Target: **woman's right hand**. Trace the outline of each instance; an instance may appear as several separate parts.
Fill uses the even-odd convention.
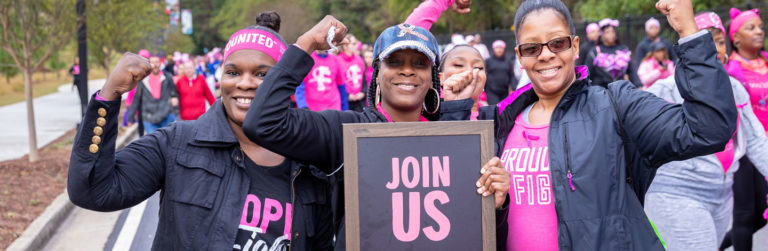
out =
[[[445,101],[458,100],[470,98],[477,99],[477,97],[474,97],[475,91],[478,87],[479,77],[479,69],[474,69],[459,73],[457,73],[452,75],[441,83],[443,90],[443,97]]]
[[[148,75],[151,73],[153,67],[146,58],[129,52],[126,52],[120,60],[117,65],[111,73],[104,86],[99,93],[99,96],[109,101],[119,99],[121,95],[135,88],[138,83]]]
[[[331,49],[326,40],[326,38],[331,27],[335,27],[336,28],[333,40],[334,45],[338,46],[342,45],[348,30],[345,25],[331,15],[326,15],[322,20],[313,27],[298,38],[296,44],[303,50],[309,54],[313,53],[316,50],[326,50]]]
[[[450,7],[451,10],[459,14],[464,14],[468,13],[472,10],[470,9],[472,1],[470,0],[456,0]]]

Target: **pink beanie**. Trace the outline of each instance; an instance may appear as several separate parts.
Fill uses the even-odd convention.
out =
[[[596,31],[600,29],[600,26],[596,23],[589,23],[591,24],[587,25],[586,30],[587,33],[591,33],[592,31]]]
[[[497,40],[492,43],[492,48],[498,48],[496,47],[506,48],[506,43],[504,41],[500,40]]]
[[[650,19],[645,22],[645,31],[647,32],[650,28],[651,27],[655,25],[655,26],[660,28],[660,22],[656,19],[652,17]]]
[[[268,28],[260,26],[251,26],[249,27],[235,32],[230,38],[224,50],[224,61],[234,52],[239,50],[248,49],[257,50],[262,52],[273,58],[277,63],[287,48],[287,47],[281,36]]]
[[[734,35],[743,24],[748,20],[752,18],[760,18],[758,14],[759,14],[759,10],[755,9],[744,11],[742,12],[735,8],[730,8],[731,23],[729,29],[729,36],[732,41]]]

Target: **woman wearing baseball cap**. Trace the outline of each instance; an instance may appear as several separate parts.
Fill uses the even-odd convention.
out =
[[[374,70],[368,93],[368,107],[363,112],[327,110],[320,112],[289,108],[291,95],[312,67],[312,61],[309,54],[315,50],[329,49],[330,45],[325,41],[330,29],[335,29],[333,43],[341,43],[347,28],[332,16],[326,16],[322,21],[300,37],[295,44],[286,50],[282,60],[271,69],[256,94],[244,122],[243,130],[250,139],[272,151],[298,161],[314,165],[326,172],[333,174],[337,191],[343,191],[343,185],[337,172],[343,165],[342,123],[424,122],[442,120],[467,120],[474,101],[470,98],[474,90],[468,87],[458,93],[447,94],[444,103],[440,97],[440,83],[437,69],[440,59],[436,40],[433,35],[423,28],[407,24],[394,25],[382,32],[374,46]],[[496,198],[496,207],[501,209],[506,200],[509,186],[509,174],[500,167],[485,167],[480,181],[490,180],[489,184],[479,187],[478,193]],[[335,213],[335,220],[339,229],[337,240],[338,245],[344,245],[343,210],[343,193],[337,193]],[[499,210],[497,220],[504,222],[505,211]]]

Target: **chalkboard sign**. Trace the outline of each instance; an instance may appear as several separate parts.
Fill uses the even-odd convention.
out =
[[[476,182],[480,176],[480,169],[493,155],[493,123],[489,121],[463,121],[459,122],[344,124],[344,160],[346,236],[346,249],[354,250],[495,250],[495,213],[493,197],[483,197],[477,194]]]

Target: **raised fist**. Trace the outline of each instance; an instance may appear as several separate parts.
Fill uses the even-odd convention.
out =
[[[326,38],[331,27],[335,27],[334,36],[332,42],[335,45],[341,45],[348,31],[345,25],[332,16],[326,15],[323,19],[308,31],[299,37],[296,43],[299,47],[308,53],[311,53],[316,50],[327,50],[331,48],[326,39]]]
[[[656,7],[660,12],[666,16],[671,27],[679,34],[680,38],[686,37],[698,32],[698,29],[694,19],[694,13],[691,0],[661,0],[656,3]]]
[[[99,94],[101,97],[107,100],[114,100],[119,99],[122,94],[131,90],[152,71],[153,66],[149,62],[149,60],[141,56],[128,52],[126,52],[113,70]]]

